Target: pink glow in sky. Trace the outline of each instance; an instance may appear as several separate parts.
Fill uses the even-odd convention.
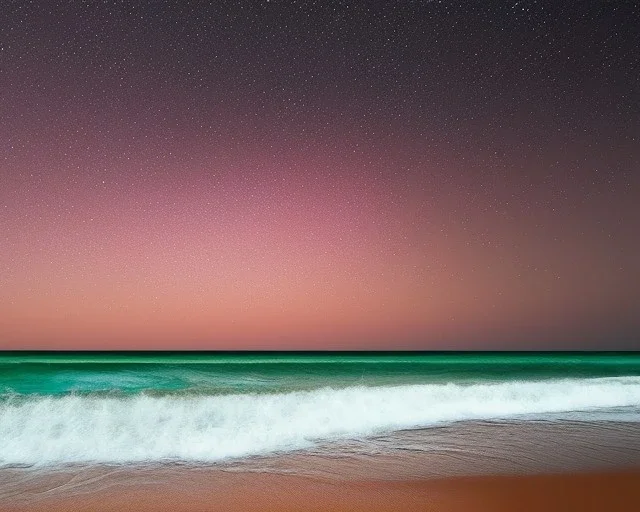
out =
[[[237,5],[180,8],[133,5],[130,10],[110,10],[101,5],[28,6],[7,13],[2,52],[0,182],[0,349],[461,349],[634,348],[640,338],[640,146],[637,103],[628,101],[638,79],[627,72],[638,55],[630,41],[637,28],[623,6],[608,13],[564,11],[559,7],[525,15],[498,8],[433,2],[382,5],[343,17],[317,6]],[[577,37],[586,20],[596,25],[607,15],[610,37]]]

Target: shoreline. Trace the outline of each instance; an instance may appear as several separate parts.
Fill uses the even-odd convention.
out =
[[[125,471],[109,481],[109,477],[98,479],[95,490],[49,495],[48,491],[34,493],[28,501],[14,497],[0,501],[0,512],[103,512],[120,510],[141,511],[171,510],[176,512],[235,511],[287,512],[300,510],[321,512],[362,511],[378,512],[397,511],[479,512],[536,511],[634,511],[640,497],[640,468],[622,471],[508,476],[477,476],[419,480],[389,481],[369,480],[349,481],[325,480],[307,477],[267,473],[237,473],[214,470],[164,472],[145,482],[128,483]],[[73,491],[73,481],[63,484]]]

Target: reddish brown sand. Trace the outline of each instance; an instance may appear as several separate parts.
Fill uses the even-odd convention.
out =
[[[28,503],[0,505],[2,511],[94,512],[107,511],[173,511],[178,512],[233,511],[366,511],[370,512],[393,511],[440,511],[463,512],[565,511],[595,512],[636,511],[640,502],[640,472],[629,472],[571,475],[553,475],[518,477],[482,477],[429,480],[414,482],[330,482],[301,477],[264,474],[205,472],[188,478],[179,477],[178,481],[159,481],[138,486],[113,486],[94,492],[63,497],[57,496],[46,498],[40,496]]]

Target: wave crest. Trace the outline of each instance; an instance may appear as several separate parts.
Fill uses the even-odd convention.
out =
[[[60,397],[31,396],[0,400],[0,465],[45,465],[69,463],[123,463],[174,460],[189,462],[215,462],[227,459],[310,447],[319,441],[349,437],[359,437],[402,429],[420,428],[463,420],[506,419],[527,414],[558,413],[640,405],[640,377],[620,377],[616,378],[473,384],[438,384],[377,387],[326,388],[302,392],[213,396],[151,396],[143,394],[125,397],[68,395]]]

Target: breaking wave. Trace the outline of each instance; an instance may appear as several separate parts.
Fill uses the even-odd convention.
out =
[[[640,377],[617,377],[612,378],[467,384],[436,384],[372,387],[329,388],[274,394],[200,395],[150,395],[144,393],[126,396],[69,395],[61,396],[21,395],[3,395],[0,401],[0,466],[21,465],[41,466],[74,463],[134,463],[176,461],[207,463],[248,456],[309,448],[320,442],[337,439],[356,438],[398,430],[421,428],[464,420],[508,419],[526,415],[601,410],[610,408],[640,407]]]

